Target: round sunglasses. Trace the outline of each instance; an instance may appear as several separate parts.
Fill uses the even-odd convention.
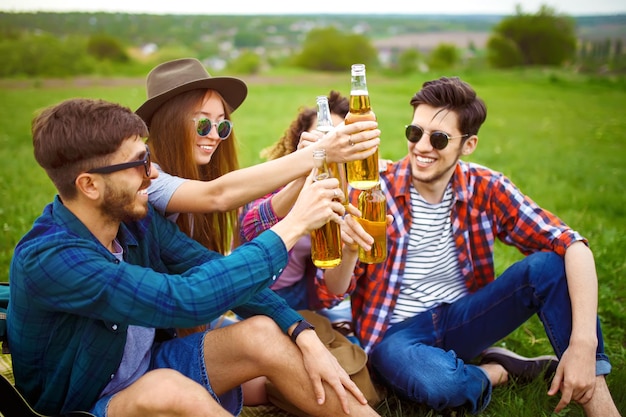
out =
[[[468,137],[470,134],[465,134],[458,136],[449,136],[446,132],[438,131],[428,132],[419,126],[415,125],[406,125],[405,128],[405,135],[408,140],[413,143],[417,143],[422,138],[425,133],[429,135],[430,139],[430,143],[432,147],[438,150],[442,150],[446,148],[448,144],[448,142],[452,139]]]
[[[207,118],[203,117],[191,119],[196,123],[196,131],[199,136],[206,137],[211,131],[214,125],[217,130],[218,137],[223,140],[227,139],[231,133],[233,124],[230,120],[226,119],[221,120],[217,122],[214,122]]]

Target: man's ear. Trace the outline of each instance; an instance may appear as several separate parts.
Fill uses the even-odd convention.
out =
[[[462,155],[469,155],[473,153],[477,146],[478,140],[478,139],[477,135],[472,135],[463,143],[462,150]]]
[[[76,188],[78,193],[82,195],[88,199],[95,200],[99,199],[101,195],[101,190],[103,185],[102,180],[98,177],[92,174],[86,173],[82,173],[78,175],[75,181]]]

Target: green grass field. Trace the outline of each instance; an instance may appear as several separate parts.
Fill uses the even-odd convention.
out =
[[[487,103],[489,117],[479,134],[480,143],[471,160],[504,172],[524,191],[588,238],[596,259],[600,288],[599,311],[605,336],[606,351],[612,359],[613,371],[608,380],[619,409],[626,410],[626,250],[626,168],[624,162],[626,147],[623,136],[626,131],[626,83],[625,79],[591,78],[553,71],[534,70],[507,72],[470,72],[461,74]],[[104,79],[84,85],[69,81],[63,86],[49,86],[41,80],[15,86],[5,80],[0,83],[0,281],[6,281],[13,248],[55,193],[53,186],[33,158],[29,123],[37,110],[70,97],[101,98],[121,103],[135,109],[143,102],[145,95],[142,79],[122,85]],[[334,89],[349,94],[349,74],[296,74],[249,78],[249,97],[233,118],[238,138],[242,166],[259,163],[259,150],[274,142],[287,127],[301,105],[315,106],[315,97]],[[391,78],[368,73],[369,91],[382,133],[381,157],[397,160],[407,152],[403,129],[412,116],[409,100],[423,82],[440,75],[424,74]],[[480,416],[549,416],[558,399],[545,396],[548,387],[541,382],[521,387],[496,388],[491,406]],[[501,343],[524,355],[547,354],[551,349],[539,321],[533,319]],[[439,414],[391,397],[380,409],[384,416],[435,416]],[[497,270],[501,271],[521,256],[515,250],[499,245],[496,256]],[[571,405],[560,416],[583,416],[580,406]]]

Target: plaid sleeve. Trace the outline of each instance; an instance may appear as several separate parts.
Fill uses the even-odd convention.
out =
[[[264,231],[270,228],[282,219],[277,216],[272,206],[271,201],[273,196],[278,190],[276,192],[269,194],[246,205],[240,217],[240,233],[243,242],[249,241],[253,239]]]
[[[542,208],[529,197],[525,195],[505,176],[500,176],[495,185],[492,202],[499,221],[497,231],[499,239],[508,244],[516,246],[525,255],[542,250],[551,250],[563,257],[567,248],[576,241],[583,241],[586,245],[588,241],[577,232],[573,230],[558,217],[549,211]]]

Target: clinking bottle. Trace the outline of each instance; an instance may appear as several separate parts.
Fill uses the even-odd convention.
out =
[[[366,81],[365,68],[365,64],[353,64],[351,68],[351,86],[349,112],[346,116],[345,121],[346,125],[360,121],[375,121],[376,117],[371,108],[370,99]],[[362,160],[352,161],[347,163],[347,175],[349,183],[353,188],[364,190],[374,187],[379,182],[378,162],[379,154],[377,149],[374,154]]]
[[[378,182],[373,188],[361,191],[358,198],[358,208],[361,212],[362,216],[357,219],[361,225],[374,239],[371,250],[367,251],[359,246],[358,253],[359,261],[370,264],[383,262],[387,257],[386,213],[386,198],[380,187]]]
[[[320,228],[311,232],[311,255],[313,262],[316,267],[325,269],[337,267],[341,262],[342,256],[342,246],[340,228],[339,224],[331,220]],[[322,180],[331,176],[326,160],[326,153],[325,149],[317,149],[313,153],[315,171],[314,176],[314,181]]]
[[[329,106],[328,97],[324,96],[316,96],[317,110],[317,119],[316,130],[324,133],[325,134],[334,128],[331,113]],[[338,179],[340,183],[340,187],[344,195],[344,199],[343,201],[344,205],[348,205],[348,185],[346,167],[344,163],[329,162],[328,167],[332,176]]]

